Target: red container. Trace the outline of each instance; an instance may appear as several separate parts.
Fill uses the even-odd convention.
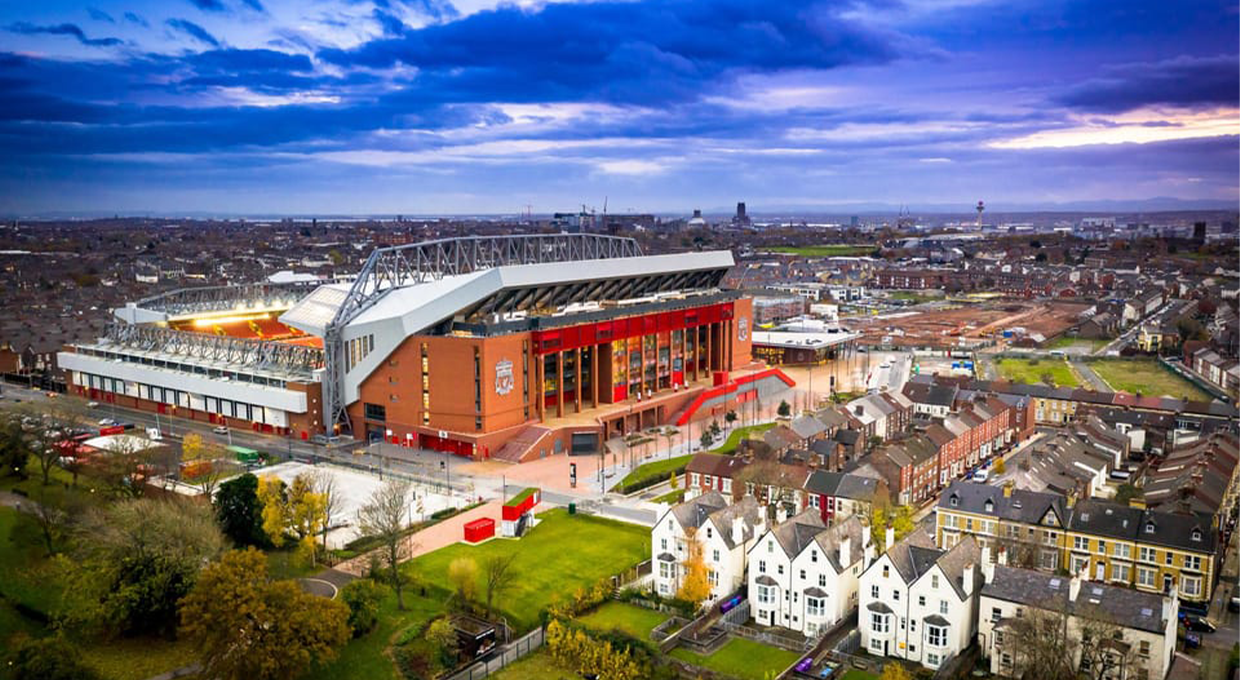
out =
[[[471,543],[476,543],[495,536],[495,521],[490,518],[481,518],[472,521],[464,525],[464,540]]]

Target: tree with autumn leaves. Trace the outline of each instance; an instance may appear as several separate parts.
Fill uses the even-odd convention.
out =
[[[252,548],[225,554],[221,560],[203,569],[194,588],[180,603],[181,633],[201,655],[204,676],[224,680],[292,680],[313,666],[332,660],[351,637],[348,607],[342,603],[306,593],[292,580],[274,581],[268,577],[266,556]]]
[[[709,580],[709,570],[705,558],[705,548],[697,538],[695,528],[690,528],[686,533],[685,541],[686,549],[686,557],[682,564],[684,576],[677,594],[678,598],[698,606],[710,595],[711,587]]]
[[[295,536],[298,546],[298,556],[306,563],[314,565],[317,551],[315,537],[326,528],[328,513],[328,494],[319,490],[312,475],[299,473],[290,485],[273,476],[264,476],[259,478],[257,494],[262,507],[262,527],[275,547],[281,547],[289,534]]]

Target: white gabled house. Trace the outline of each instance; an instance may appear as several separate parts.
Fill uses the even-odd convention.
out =
[[[862,573],[859,586],[859,626],[864,648],[871,654],[902,658],[936,670],[969,645],[976,632],[978,597],[983,577],[979,564],[981,557],[978,545],[970,535],[948,550],[937,549],[932,535],[921,527],[882,554]],[[884,545],[891,546],[895,537],[889,527]]]
[[[815,510],[811,509],[769,530],[756,541],[750,552],[749,588],[752,618],[760,624],[789,628],[812,638],[829,630],[857,607],[857,584],[869,550],[868,531],[855,516],[829,528],[825,527]]]
[[[662,596],[676,596],[684,577],[684,562],[689,556],[688,540],[690,536],[701,543],[711,586],[708,603],[739,590],[745,579],[746,555],[756,536],[765,529],[765,509],[751,496],[731,505],[720,492],[712,491],[670,508],[659,519],[652,530],[653,577],[655,591]]]

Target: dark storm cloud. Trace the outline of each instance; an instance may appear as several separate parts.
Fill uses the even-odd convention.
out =
[[[1056,102],[1069,107],[1095,112],[1118,113],[1152,105],[1168,105],[1185,107],[1234,106],[1240,98],[1240,79],[1237,74],[1237,60],[1235,56],[1221,55],[1213,57],[1194,57],[1186,56],[1154,63],[1133,63],[1107,68],[1101,77],[1093,78],[1071,88],[1055,98]]]

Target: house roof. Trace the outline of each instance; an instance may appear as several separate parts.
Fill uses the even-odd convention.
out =
[[[1048,511],[1053,511],[1061,524],[1066,523],[1067,514],[1066,501],[1062,495],[1037,492],[1014,488],[1009,496],[1005,496],[1003,488],[979,483],[956,480],[941,494],[937,507],[948,510],[957,510],[982,515],[991,515],[998,518],[1030,524],[1040,523]]]
[[[982,588],[982,596],[1057,612],[1064,611],[1077,616],[1116,624],[1129,628],[1160,634],[1165,631],[1167,622],[1163,617],[1164,596],[1095,582],[1080,583],[1076,601],[1070,601],[1071,579],[1034,570],[995,565],[993,579]]]

